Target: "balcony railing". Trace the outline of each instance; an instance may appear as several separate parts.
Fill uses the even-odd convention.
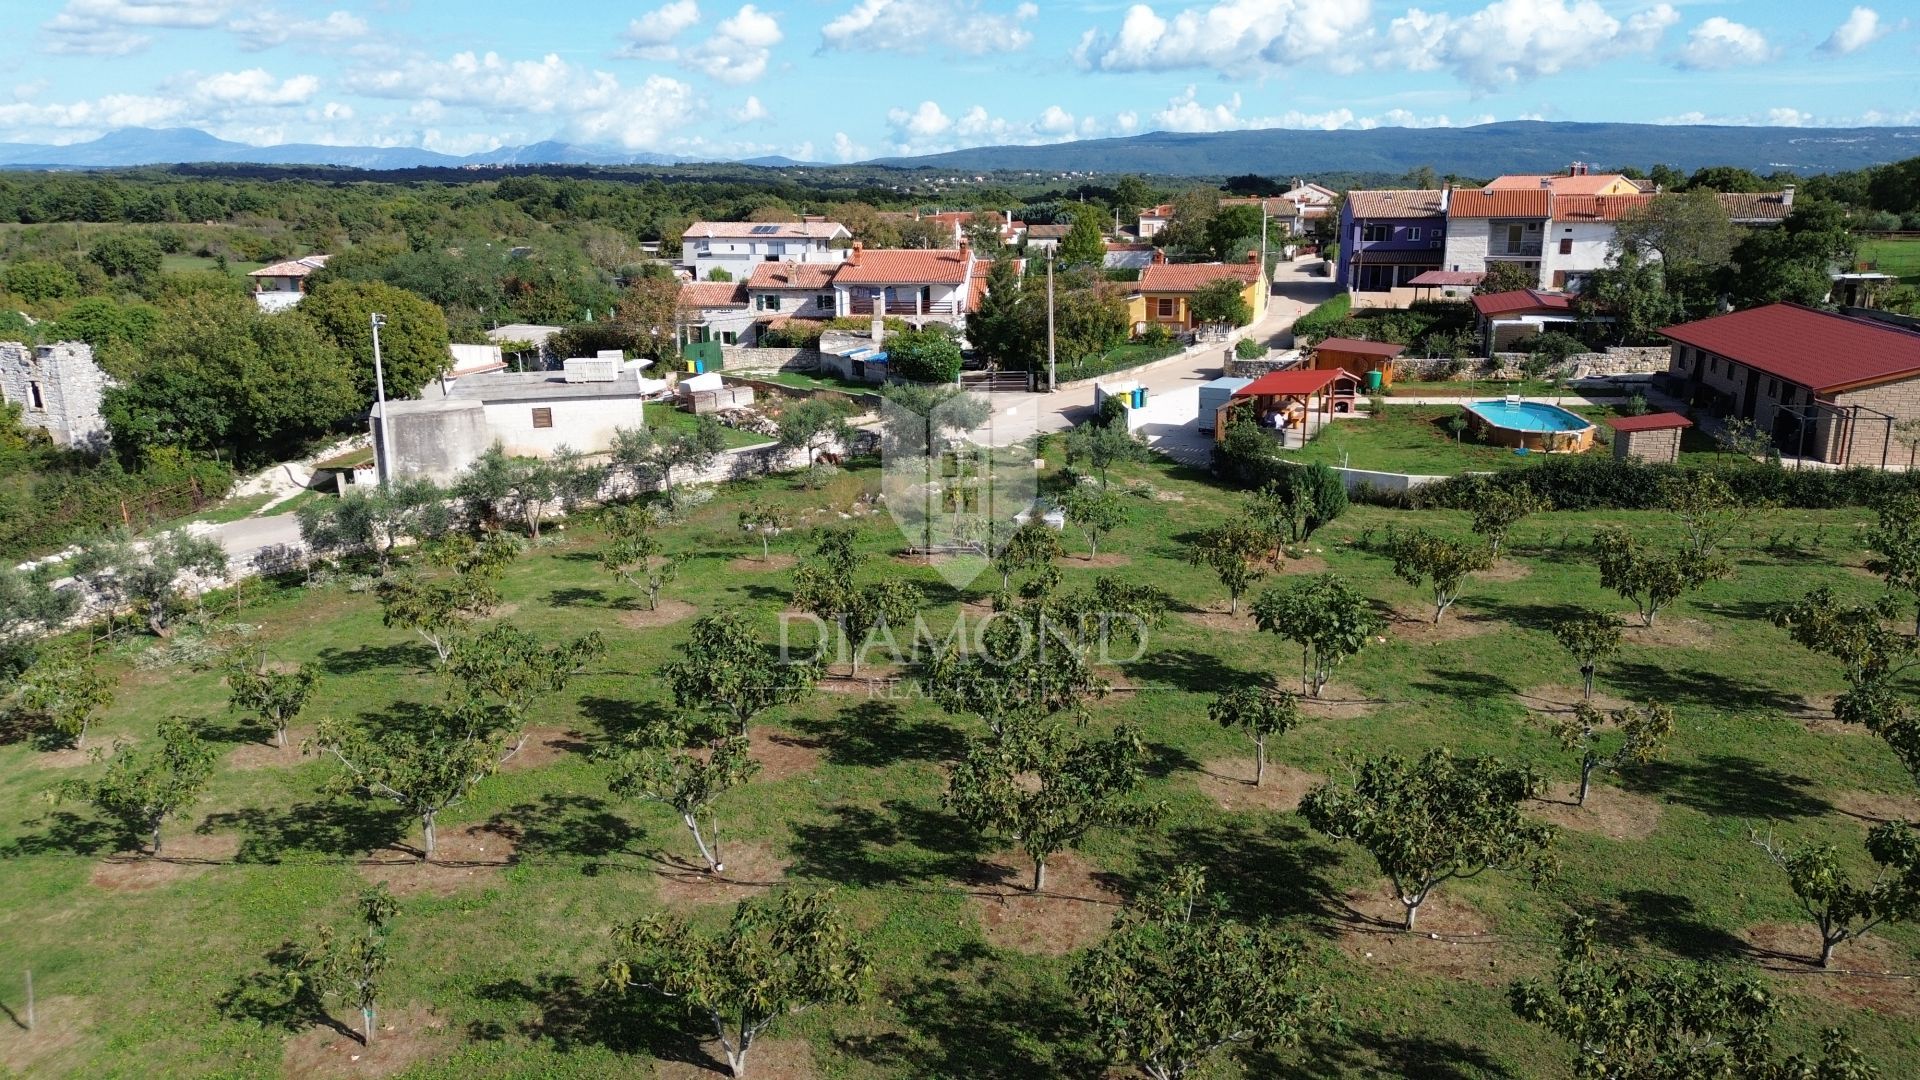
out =
[[[1490,245],[1489,257],[1540,257],[1544,246],[1539,242],[1512,244],[1501,242]]]
[[[847,309],[851,315],[872,315],[878,307],[882,314],[910,316],[919,315],[953,315],[959,313],[958,303],[950,300],[934,302],[922,305],[910,300],[896,300],[881,302],[871,298],[850,298]]]

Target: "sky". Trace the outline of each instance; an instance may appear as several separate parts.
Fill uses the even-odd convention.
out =
[[[1835,126],[1920,124],[1920,0],[1876,0],[1870,6],[1824,0],[1528,0],[1205,0],[1185,5],[1101,0],[665,0],[653,4],[581,0],[381,0],[1,0],[10,17],[0,45],[0,141],[72,143],[123,127],[197,127],[238,142],[421,146],[453,155],[550,140],[722,159],[772,154],[825,163],[1001,143],[1038,143],[1166,130],[1458,126],[1512,119]]]

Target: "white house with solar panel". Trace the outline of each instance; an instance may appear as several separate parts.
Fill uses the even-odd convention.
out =
[[[759,264],[781,262],[837,264],[844,261],[852,240],[850,231],[843,225],[812,216],[797,222],[764,223],[750,222],[695,222],[682,236],[682,262],[697,280],[709,280],[715,268],[725,270],[733,281],[746,281]]]

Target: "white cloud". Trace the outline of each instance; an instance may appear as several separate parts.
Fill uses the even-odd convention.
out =
[[[1777,54],[1763,33],[1751,27],[1717,16],[1707,19],[1694,28],[1677,58],[1680,67],[1695,70],[1717,70],[1763,63]]]
[[[924,101],[911,111],[898,107],[890,109],[887,114],[887,121],[902,141],[917,141],[941,135],[953,126],[953,122],[934,101]]]
[[[1165,107],[1153,113],[1151,119],[1155,127],[1166,130],[1188,132],[1209,132],[1262,128],[1283,128],[1317,130],[1368,129],[1380,127],[1451,127],[1454,122],[1446,115],[1421,116],[1404,109],[1393,109],[1377,116],[1363,116],[1343,107],[1320,112],[1289,110],[1270,116],[1242,116],[1243,99],[1237,92],[1220,102],[1209,104],[1199,99],[1196,86],[1190,84],[1182,94],[1170,100]],[[1494,122],[1492,115],[1469,118],[1471,124]]]
[[[1898,25],[1885,25],[1875,10],[1861,5],[1852,8],[1846,20],[1841,23],[1819,47],[1819,51],[1833,55],[1846,55],[1854,53],[1906,25],[1904,20]]]
[[[125,55],[143,50],[152,44],[152,35],[141,31],[157,29],[203,29],[219,25],[234,5],[234,0],[71,0],[43,26],[48,52],[93,55]]]
[[[317,47],[360,39],[368,35],[371,30],[365,21],[349,12],[337,10],[320,19],[298,19],[282,11],[268,9],[236,19],[226,27],[237,36],[243,49],[259,51],[291,42],[299,46]]]
[[[690,64],[710,77],[727,84],[742,84],[755,81],[765,74],[771,55],[771,49],[784,38],[776,17],[747,3],[732,16],[717,23],[713,36],[687,52],[686,59]]]
[[[1870,109],[1858,115],[1819,115],[1791,107],[1773,107],[1757,113],[1734,115],[1712,115],[1696,110],[1655,119],[1653,123],[1669,125],[1769,126],[1844,128],[1886,126],[1912,126],[1920,123],[1920,109],[1897,112],[1885,112]]]
[[[280,81],[263,69],[215,74],[198,80],[193,87],[194,96],[199,102],[222,107],[272,107],[304,104],[312,99],[320,85],[319,79],[311,75],[297,75]]]
[[[1036,124],[1036,129],[1043,134],[1054,135],[1072,134],[1077,124],[1073,115],[1057,105],[1050,105],[1042,113]]]
[[[1138,129],[1139,118],[1137,113],[1133,111],[1124,111],[1116,115],[1114,122],[1114,129],[1121,134],[1128,134]]]
[[[699,23],[701,16],[696,0],[673,0],[666,4],[630,22],[622,37],[624,44],[615,55],[627,58],[661,61],[676,59],[678,50],[672,43],[682,33]]]
[[[977,0],[960,0],[956,3],[937,0],[861,0],[855,7],[831,20],[822,29],[822,50],[894,51],[913,54],[935,47],[958,54],[976,56],[1022,49],[1032,42],[1032,33],[1023,25],[1039,16],[1036,4],[1024,1],[1007,13],[985,10]]]
[[[1164,19],[1145,3],[1129,7],[1118,29],[1110,33],[1088,29],[1073,54],[1083,69],[1115,72],[1150,71],[1204,68],[1236,73],[1271,66],[1288,66],[1317,61],[1338,69],[1352,68],[1355,48],[1370,34],[1371,0],[1222,0],[1209,7],[1186,9]]]
[[[850,162],[863,159],[869,155],[866,147],[857,143],[844,132],[836,132],[833,139],[833,154],[836,161],[843,162]]]
[[[1596,65],[1618,57],[1651,51],[1680,16],[1673,6],[1662,2],[1620,20],[1594,0],[1496,0],[1483,9],[1461,17],[1414,8],[1388,25],[1388,47],[1379,54],[1376,66],[1417,70],[1449,69],[1463,82],[1484,91]]]
[[[740,108],[731,111],[729,115],[734,122],[742,124],[754,122],[768,118],[771,114],[765,107],[757,96],[749,95]]]
[[[1048,105],[1031,119],[1016,119],[993,114],[977,103],[951,117],[938,102],[927,100],[912,108],[896,107],[886,113],[890,142],[895,152],[904,154],[933,152],[963,146],[1054,143],[1106,132],[1107,124],[1095,116],[1080,117],[1058,105]]]
[[[691,86],[669,77],[656,75],[648,77],[639,87],[621,89],[612,105],[583,110],[576,115],[569,129],[580,140],[590,142],[612,142],[628,149],[655,148],[666,142],[669,136],[695,119],[699,110],[699,102]]]
[[[38,132],[65,133],[54,136],[55,141],[70,142],[93,138],[112,130],[125,127],[153,127],[177,124],[187,115],[189,105],[181,98],[115,94],[88,101],[46,104],[19,102],[0,105],[0,127],[22,136],[31,136]]]
[[[1812,120],[1812,115],[1794,108],[1774,108],[1767,111],[1767,123],[1774,126],[1804,126]]]

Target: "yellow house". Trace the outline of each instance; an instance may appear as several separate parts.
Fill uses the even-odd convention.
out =
[[[1249,252],[1248,261],[1239,264],[1219,263],[1168,264],[1162,252],[1156,251],[1151,264],[1143,270],[1134,293],[1129,299],[1129,318],[1137,334],[1155,323],[1176,331],[1190,330],[1198,326],[1190,311],[1189,299],[1201,288],[1224,277],[1242,283],[1242,293],[1256,321],[1263,317],[1267,309],[1269,288],[1257,252]]]

